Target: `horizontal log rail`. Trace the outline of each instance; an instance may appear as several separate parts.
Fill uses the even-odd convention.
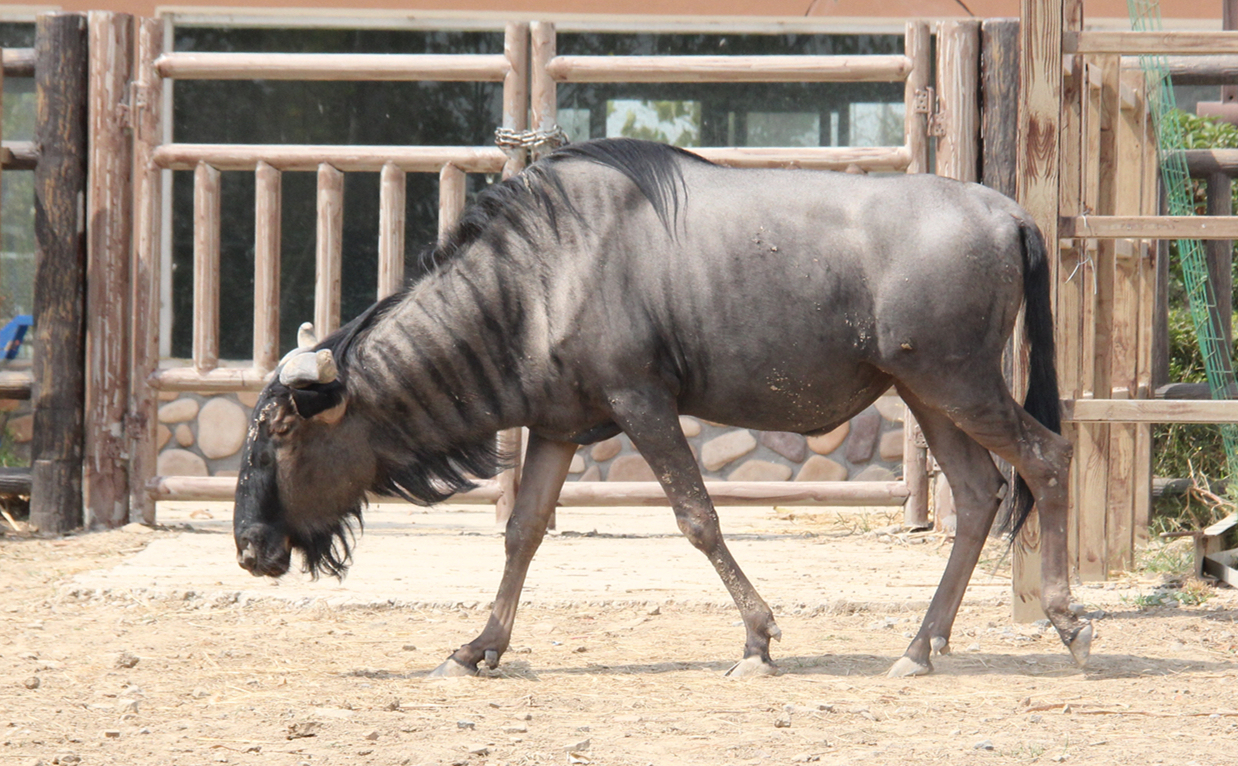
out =
[[[1158,423],[1238,423],[1238,400],[1202,401],[1157,399],[1127,400],[1106,399],[1063,399],[1062,404],[1063,421],[1079,422]]]
[[[1174,56],[1165,58],[1167,69],[1175,86],[1184,85],[1215,85],[1238,84],[1238,55],[1217,55],[1215,56]],[[1123,56],[1122,67],[1126,69],[1141,69],[1141,63],[1137,56]]]
[[[0,399],[15,400],[26,400],[31,398],[33,379],[32,373],[28,370],[20,370],[16,371],[6,371],[0,372]]]
[[[897,506],[903,504],[908,494],[906,483],[900,482],[742,482],[707,481],[706,486],[715,504],[720,506],[771,505]],[[569,507],[618,506],[666,506],[668,502],[661,485],[656,482],[568,482],[561,489],[558,505]],[[236,478],[229,477],[157,476],[148,485],[148,492],[157,500],[230,500],[235,496]],[[454,496],[445,502],[453,504],[492,504],[498,500],[501,490],[496,480],[487,480],[471,491]]]
[[[317,171],[324,163],[344,172],[380,172],[387,163],[407,172],[438,172],[444,166],[450,164],[466,172],[481,173],[500,173],[508,157],[500,150],[492,147],[373,146],[299,145],[268,145],[198,144],[174,143],[160,146],[154,151],[153,160],[158,167],[175,170],[194,170],[200,161],[222,171],[253,171],[261,161],[280,171]]]
[[[271,372],[253,368],[217,368],[202,372],[192,367],[161,368],[148,378],[149,385],[156,390],[163,391],[213,393],[248,392],[257,392],[262,390],[268,381]]]
[[[1145,54],[1182,56],[1187,55],[1215,55],[1238,54],[1238,31],[1175,30],[1142,32],[1126,31],[1104,31],[1062,32],[1062,52],[1085,54]]]
[[[37,145],[30,141],[3,141],[0,145],[0,162],[5,170],[34,170],[37,165],[39,154]]]
[[[391,54],[317,53],[167,53],[156,59],[155,66],[161,76],[172,79],[344,81],[469,81],[502,82],[510,69],[509,60],[503,54]]]
[[[33,48],[4,48],[0,54],[2,62],[3,72],[6,77],[33,77],[35,70],[35,53]]]
[[[1215,240],[1238,239],[1238,217],[1222,216],[1064,216],[1059,218],[1059,238],[1064,239],[1194,239]]]
[[[0,469],[0,496],[6,497],[21,496],[27,496],[31,495],[32,480],[30,469],[25,467],[9,467]]]
[[[886,82],[906,80],[913,68],[912,58],[903,55],[827,56],[796,55],[740,56],[699,55],[695,56],[556,56],[547,63],[546,72],[557,82],[592,83],[667,83],[810,82]]]
[[[852,166],[871,171],[904,171],[912,159],[907,147],[796,147],[792,148],[772,147],[695,147],[689,150],[713,162],[732,167],[780,167],[824,170],[845,170]]]
[[[1238,175],[1238,149],[1192,149],[1184,152],[1189,173],[1193,176],[1204,177],[1216,173],[1220,173],[1232,176]]]

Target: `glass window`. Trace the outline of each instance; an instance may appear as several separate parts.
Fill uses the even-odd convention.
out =
[[[5,171],[0,177],[0,327],[18,314],[30,314],[33,310],[33,292],[35,253],[34,214],[34,173],[29,171]],[[8,141],[30,141],[34,139],[35,113],[36,107],[34,79],[30,77],[6,77],[3,83],[3,140]],[[0,28],[0,48],[28,48],[34,45],[34,24],[1,23]],[[30,334],[23,346],[23,356],[28,354]]]

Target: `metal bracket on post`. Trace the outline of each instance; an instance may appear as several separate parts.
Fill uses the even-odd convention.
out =
[[[940,99],[932,86],[916,89],[914,99],[913,108],[915,112],[927,115],[927,132],[929,136],[939,137],[945,135],[945,113],[941,110]]]

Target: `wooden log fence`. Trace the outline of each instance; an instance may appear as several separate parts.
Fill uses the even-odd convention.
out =
[[[37,242],[35,281],[33,379],[32,397],[34,421],[32,445],[30,523],[40,531],[55,534],[82,525],[83,409],[85,382],[85,315],[86,241],[81,209],[86,193],[88,99],[88,28],[85,14],[41,14],[36,21],[35,74],[37,106],[36,129],[40,155],[35,171],[35,231]]]

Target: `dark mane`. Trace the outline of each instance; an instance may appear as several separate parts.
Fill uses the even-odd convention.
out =
[[[423,251],[417,259],[424,273],[431,273],[449,263],[484,236],[498,218],[520,235],[527,238],[526,216],[545,216],[554,230],[559,213],[565,212],[580,217],[562,182],[562,166],[573,161],[584,161],[614,169],[629,179],[650,203],[668,231],[673,231],[681,205],[687,198],[680,163],[685,160],[708,164],[707,160],[680,148],[655,142],[622,138],[590,141],[564,146],[517,175],[489,187],[479,194],[444,241]]]
[[[425,277],[445,267],[490,232],[497,222],[521,238],[531,238],[530,221],[545,220],[553,231],[559,215],[580,216],[563,182],[563,173],[573,162],[587,162],[611,168],[626,176],[647,199],[666,228],[672,232],[687,194],[680,164],[685,160],[706,163],[702,158],[670,145],[627,139],[589,141],[562,148],[515,176],[492,186],[480,193],[445,240],[420,255]],[[380,472],[371,490],[426,506],[475,487],[475,478],[491,478],[512,461],[499,451],[495,436],[463,444],[452,444],[407,433],[398,420],[386,419],[373,423],[379,435],[374,448],[380,459]],[[413,282],[401,291],[378,302],[317,345],[332,351],[338,367],[340,382],[347,387],[354,363],[353,346],[406,298]],[[302,541],[313,570],[320,568],[334,575],[347,564],[349,550],[348,523],[318,539]],[[360,507],[350,517],[360,518]]]

